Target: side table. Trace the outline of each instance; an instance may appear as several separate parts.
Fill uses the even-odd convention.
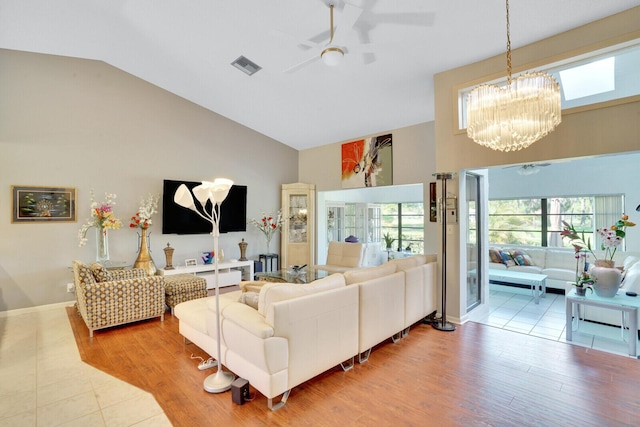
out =
[[[264,267],[263,271],[265,272],[270,271],[276,271],[280,269],[279,264],[279,258],[278,254],[274,253],[271,253],[267,254],[259,254],[259,261],[262,263],[264,259]],[[273,263],[274,259],[276,262],[276,267],[274,270],[273,266]],[[268,265],[268,270],[267,268]]]

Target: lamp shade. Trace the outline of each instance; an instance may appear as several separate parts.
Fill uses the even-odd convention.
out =
[[[222,178],[216,178],[212,184],[210,188],[210,197],[213,203],[220,203],[225,200],[233,184],[233,181],[228,179]]]
[[[195,210],[195,206],[193,198],[189,189],[185,184],[181,184],[176,191],[174,195],[174,202],[179,205],[188,209]]]
[[[344,55],[344,51],[338,47],[330,45],[321,52],[321,57],[324,63],[329,66],[336,66],[340,64],[342,60]]]

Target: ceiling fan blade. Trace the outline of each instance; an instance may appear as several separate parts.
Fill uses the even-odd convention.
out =
[[[363,9],[357,7],[349,4],[345,3],[339,23],[336,26],[332,43],[334,45],[343,45],[348,33],[348,31],[352,29],[362,13]]]
[[[320,55],[319,54],[315,54],[315,55],[304,60],[283,70],[283,73],[292,73],[312,63],[321,59]]]
[[[275,29],[271,29],[268,33],[269,35],[282,41],[289,44],[295,44],[303,50],[307,50],[315,48],[319,48],[321,45],[312,41],[300,39],[288,33]]]

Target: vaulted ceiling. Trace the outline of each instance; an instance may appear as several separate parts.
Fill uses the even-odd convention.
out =
[[[0,48],[100,60],[250,128],[297,149],[304,149],[434,120],[433,74],[504,53],[506,44],[505,0],[394,0],[336,0],[334,19],[336,36],[347,51],[340,65],[331,68],[318,59],[289,73],[284,70],[309,58],[319,57],[320,47],[329,42],[329,0],[164,0],[0,0]],[[637,0],[511,0],[511,47],[516,48],[639,5]],[[250,76],[229,65],[241,55],[261,66],[261,70]],[[342,20],[353,20],[355,13],[357,17],[353,26],[340,25]]]

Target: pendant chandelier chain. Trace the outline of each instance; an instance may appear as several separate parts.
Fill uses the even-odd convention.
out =
[[[510,29],[509,1],[510,0],[506,0],[506,21],[507,43],[507,86],[510,87],[512,78],[512,69],[511,52]]]

